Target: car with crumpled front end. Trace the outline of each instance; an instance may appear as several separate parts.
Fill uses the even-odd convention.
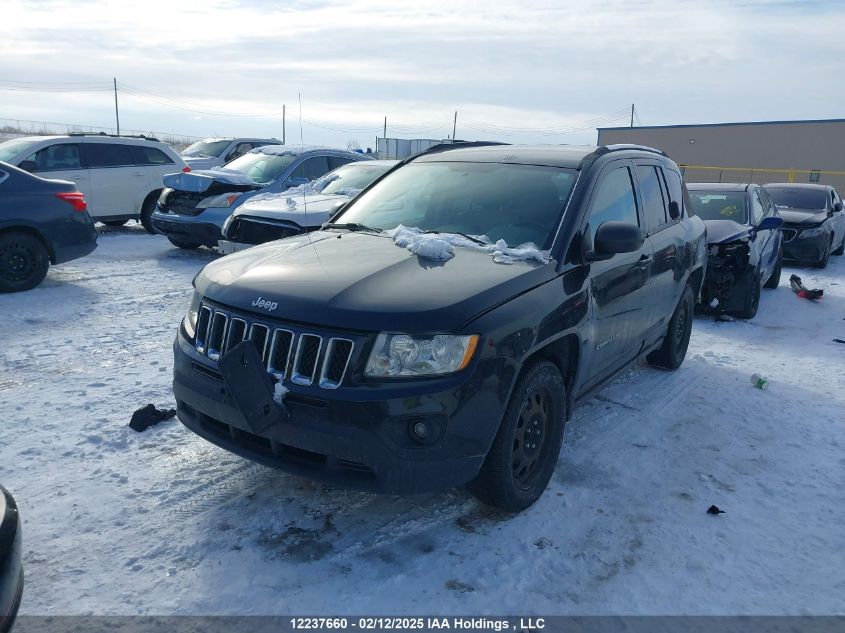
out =
[[[575,405],[641,357],[670,370],[681,366],[689,343],[695,297],[700,290],[707,256],[703,222],[689,212],[679,167],[660,151],[637,146],[572,147],[457,144],[435,147],[407,160],[359,194],[320,230],[261,245],[211,262],[194,278],[195,294],[174,342],[174,392],[180,421],[200,436],[234,453],[299,475],[365,490],[406,493],[439,490],[469,482],[473,493],[487,503],[510,510],[522,510],[540,497],[555,469],[566,423]]]
[[[842,255],[845,250],[845,211],[842,200],[834,187],[829,185],[801,183],[773,183],[763,186],[777,207],[784,222],[782,229],[784,238],[783,245],[785,259],[822,268],[827,266],[830,255]]]
[[[218,251],[226,255],[251,246],[318,229],[351,199],[397,164],[396,160],[370,160],[352,163],[342,166],[311,183],[280,193],[259,194],[238,207],[226,221],[223,228],[224,239],[218,243]]]
[[[778,288],[783,260],[781,226],[783,221],[763,188],[755,184],[705,183],[687,183],[693,210],[704,222],[707,229],[707,240],[709,252],[707,271],[701,295],[701,304],[710,310],[732,314],[747,319],[753,318],[758,311],[761,288]]]
[[[279,145],[268,145],[254,149],[224,166],[212,169],[170,174],[164,177],[165,188],[160,195],[150,223],[155,231],[166,236],[172,244],[180,248],[190,249],[202,246],[215,247],[223,237],[222,230],[225,221],[242,204],[259,193],[279,193],[293,187],[306,184],[347,163],[370,159],[360,153],[337,149],[309,146],[300,147]]]

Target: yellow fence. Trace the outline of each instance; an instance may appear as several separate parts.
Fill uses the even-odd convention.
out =
[[[818,171],[787,169],[773,169],[703,166],[680,165],[686,183],[705,182],[748,183],[764,184],[778,182],[827,184],[836,187],[840,190],[840,196],[845,190],[845,171]]]

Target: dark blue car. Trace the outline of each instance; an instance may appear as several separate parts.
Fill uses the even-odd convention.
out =
[[[23,592],[24,578],[21,560],[21,523],[16,503],[10,493],[0,486],[0,633],[6,633],[10,631],[18,610]]]
[[[97,231],[87,209],[85,198],[73,182],[44,179],[0,161],[0,292],[12,292],[28,290],[35,287],[44,279],[50,264],[58,264],[87,255],[95,249],[97,244]]]
[[[701,296],[703,304],[711,309],[749,319],[755,316],[758,308],[761,287],[776,288],[779,284],[783,258],[781,227],[783,220],[764,189],[757,184],[692,183],[688,185],[693,210],[704,222],[707,228],[708,264]]]

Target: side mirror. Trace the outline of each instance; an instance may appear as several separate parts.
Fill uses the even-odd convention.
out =
[[[38,166],[35,160],[24,160],[17,166],[21,169],[32,173],[38,171]]]
[[[767,230],[772,230],[777,229],[781,227],[783,223],[783,219],[781,217],[771,216],[767,216],[762,220],[756,228],[758,231]]]
[[[594,237],[593,251],[587,254],[588,261],[596,261],[608,259],[616,254],[634,252],[640,249],[644,242],[644,235],[638,226],[629,223],[614,221],[606,221],[599,226]]]
[[[672,220],[677,220],[681,215],[680,209],[679,205],[677,201],[671,201],[668,208],[669,214]]]
[[[834,204],[833,211],[839,212],[843,211],[843,201],[839,201]]]
[[[306,184],[310,182],[309,178],[301,177],[292,177],[288,179],[288,186],[293,187]]]

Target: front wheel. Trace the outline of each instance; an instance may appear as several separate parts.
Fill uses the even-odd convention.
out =
[[[828,264],[831,251],[832,241],[832,237],[826,244],[824,252],[821,259],[814,265],[815,268],[822,269],[826,268]]]
[[[765,288],[769,289],[773,289],[779,286],[780,279],[782,271],[783,259],[783,254],[781,249],[778,254],[775,268],[767,281],[764,286]]]
[[[105,225],[111,227],[118,227],[122,226],[126,224],[127,220],[99,220]]]
[[[677,369],[683,362],[688,348],[692,326],[694,303],[694,295],[692,289],[687,285],[676,308],[669,322],[666,335],[660,348],[650,353],[647,357],[648,363],[671,370]]]
[[[758,310],[760,297],[760,283],[758,273],[756,269],[751,269],[748,273],[747,291],[743,308],[738,312],[738,316],[743,319],[753,319]]]
[[[512,512],[520,511],[530,506],[542,495],[553,473],[562,442],[565,424],[565,385],[561,373],[553,363],[544,361],[531,366],[521,376],[514,390],[492,446],[478,475],[468,486],[471,492],[484,503]]]
[[[25,233],[12,232],[0,236],[0,292],[15,292],[29,290],[40,284],[46,275],[49,265],[49,254],[40,240],[33,236]]]
[[[139,221],[148,234],[157,234],[151,223],[151,218],[156,206],[156,198],[152,196],[146,200],[142,207],[139,219]]]
[[[199,248],[201,245],[196,243],[184,241],[168,236],[168,240],[175,246],[181,249],[191,250]]]
[[[838,249],[837,249],[831,253],[832,255],[839,256],[845,254],[845,236],[843,236],[843,239]]]

